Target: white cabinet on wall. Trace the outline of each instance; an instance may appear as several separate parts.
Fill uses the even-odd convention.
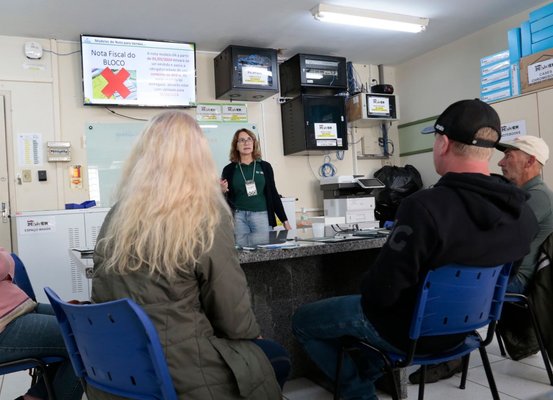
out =
[[[73,248],[93,249],[100,229],[109,208],[91,208],[87,209],[52,211],[39,211],[18,213],[15,217],[15,250],[25,265],[37,298],[38,302],[48,302],[42,288],[49,286],[65,300],[89,300],[90,280],[85,277],[83,268],[72,259],[69,252]]]
[[[492,104],[498,113],[500,117],[502,124],[524,121],[526,128],[526,134],[542,137],[548,145],[553,155],[553,88],[542,91],[527,94]],[[550,156],[549,162],[543,167],[543,174],[544,180],[549,187],[553,189],[553,160]],[[497,160],[502,156],[497,153],[492,160],[492,164],[497,164]]]

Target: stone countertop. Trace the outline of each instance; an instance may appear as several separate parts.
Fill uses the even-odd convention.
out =
[[[381,248],[384,244],[387,238],[385,237],[379,237],[377,238],[366,238],[351,240],[347,240],[329,243],[305,241],[304,240],[288,241],[284,244],[270,248],[258,248],[254,250],[238,250],[240,264],[244,264],[267,261],[303,257],[361,250],[376,248]]]

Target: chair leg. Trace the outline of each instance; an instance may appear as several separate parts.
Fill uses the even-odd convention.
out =
[[[55,400],[56,399],[52,385],[52,383],[46,367],[46,365],[42,365],[40,369],[42,374],[41,375],[42,378],[44,382],[47,394],[49,399]]]
[[[399,383],[396,378],[396,374],[395,374],[393,369],[387,364],[386,366],[388,371],[387,374],[389,378],[390,384],[392,385],[391,388],[393,389],[391,394],[393,400],[400,400],[401,394],[400,396],[399,389]],[[389,366],[389,371],[388,369]]]
[[[463,367],[462,371],[462,375],[460,385],[460,389],[465,389],[466,385],[466,382],[468,374],[468,370],[470,358],[470,353],[466,354],[468,355],[463,356],[462,361],[462,367]]]
[[[497,339],[500,352],[500,354],[504,357],[506,357],[506,352],[503,341],[501,335],[497,329],[496,330],[496,337]]]
[[[540,350],[548,376],[551,385],[553,386],[553,374],[551,364],[549,359],[549,355],[545,347],[538,320],[537,319],[533,310],[533,304],[529,297],[527,303],[528,307],[527,308],[530,314],[531,319]]]
[[[333,399],[336,400],[340,400],[340,388],[341,372],[343,361],[344,353],[344,349],[342,346],[338,354],[336,369],[335,382],[334,391],[334,395]]]
[[[483,363],[485,371],[492,395],[494,400],[500,400],[499,394],[495,382],[485,347],[480,347],[479,349],[480,353]]]
[[[420,374],[419,386],[418,395],[418,400],[423,400],[424,396],[425,385],[426,369],[426,365],[421,365]]]

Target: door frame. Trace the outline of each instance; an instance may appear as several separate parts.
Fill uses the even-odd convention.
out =
[[[9,208],[9,217],[11,247],[10,251],[16,251],[15,234],[15,226],[16,200],[15,191],[17,182],[15,170],[13,146],[12,112],[11,91],[0,91],[0,96],[3,101],[3,107],[0,107],[0,112],[3,116],[4,137],[6,148],[6,165],[7,187],[8,195],[7,199]],[[0,133],[3,131],[0,128]]]

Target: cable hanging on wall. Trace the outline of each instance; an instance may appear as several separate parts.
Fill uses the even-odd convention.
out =
[[[319,175],[322,177],[330,177],[335,175],[337,171],[336,167],[332,164],[330,155],[325,155],[323,160],[323,164],[320,166],[319,171]]]
[[[389,139],[388,132],[388,128],[386,124],[382,122],[381,127],[381,133],[382,131],[381,137],[378,138],[378,143],[380,147],[382,147],[384,156],[389,156],[393,155],[394,151],[394,145],[393,140]]]

